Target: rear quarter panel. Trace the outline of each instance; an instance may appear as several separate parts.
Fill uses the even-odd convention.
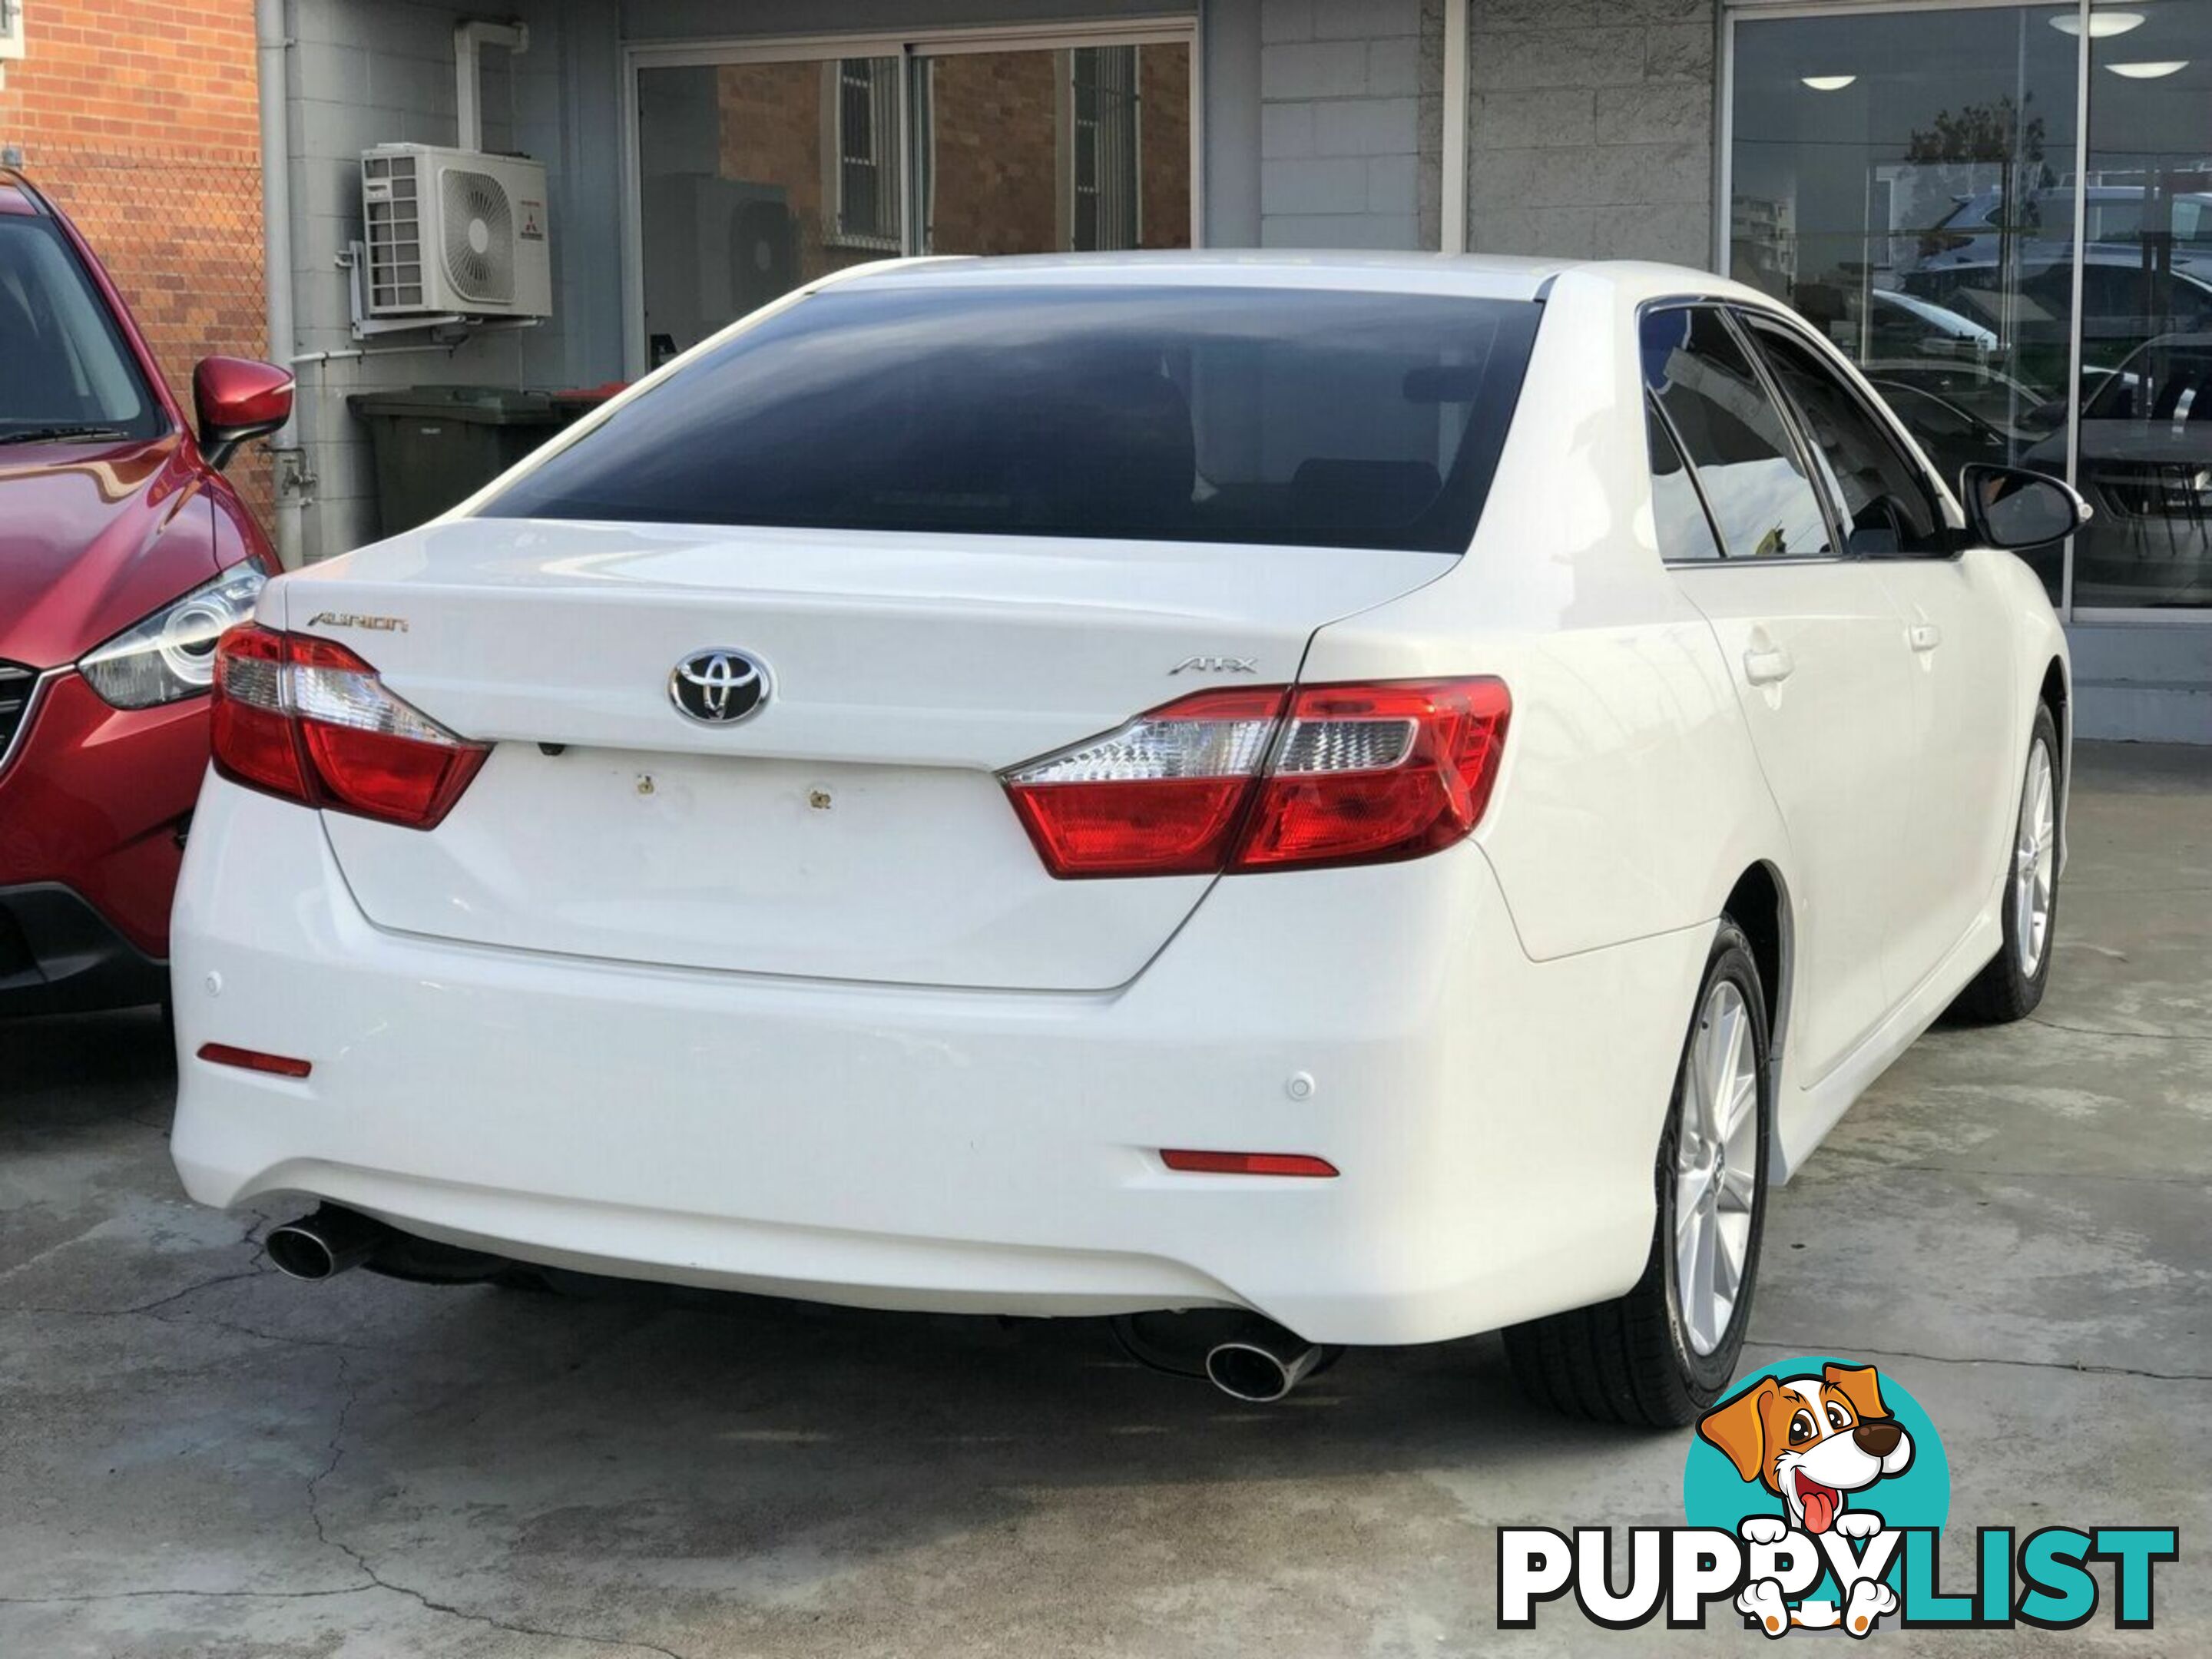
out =
[[[1659,557],[1650,507],[1633,304],[1611,283],[1570,272],[1554,283],[1498,472],[1470,551],[1443,580],[1320,631],[1303,672],[1308,681],[1434,674],[1494,673],[1508,684],[1514,703],[1503,772],[1477,841],[1493,864],[1524,950],[1540,961],[1712,921],[1742,870],[1763,860],[1789,872],[1788,839],[1759,768],[1711,626],[1680,591]]]

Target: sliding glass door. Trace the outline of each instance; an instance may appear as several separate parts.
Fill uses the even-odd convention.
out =
[[[905,250],[902,57],[894,55],[648,67],[637,71],[637,114],[643,316],[649,366],[654,366],[790,289],[841,268]]]
[[[2206,525],[2212,514],[2212,0],[2130,0],[2128,4],[1983,6],[1766,17],[1747,7],[1731,21],[1727,262],[1730,273],[1791,303],[1860,363],[1948,474],[1976,459],[2035,467],[2077,482],[2099,515],[2069,550],[2054,544],[2029,556],[2054,600],[2087,610],[2212,604]]]
[[[634,105],[638,188],[633,265],[638,367],[653,367],[792,289],[849,264],[902,253],[1018,253],[1186,246],[1192,241],[1193,55],[1187,27],[1106,38],[1073,33],[1010,44],[958,35],[884,45],[641,50],[635,57]]]

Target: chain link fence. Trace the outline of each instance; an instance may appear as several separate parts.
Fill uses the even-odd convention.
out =
[[[173,391],[189,412],[192,367],[208,356],[266,356],[260,169],[257,161],[185,158],[152,152],[38,148],[27,156],[30,177],[76,222],[120,289]],[[265,531],[271,522],[274,497],[271,464],[262,445],[241,450],[228,473]]]

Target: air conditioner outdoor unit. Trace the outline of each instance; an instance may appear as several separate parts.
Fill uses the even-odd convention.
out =
[[[368,266],[367,310],[371,317],[451,316],[491,318],[550,316],[551,295],[544,167],[527,159],[412,143],[394,143],[364,151],[361,160]]]

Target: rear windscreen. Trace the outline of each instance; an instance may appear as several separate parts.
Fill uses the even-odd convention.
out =
[[[1516,398],[1540,312],[1534,301],[1275,289],[915,287],[817,295],[712,348],[492,498],[485,516],[1009,535],[1244,542],[1459,552],[1468,545]]]

